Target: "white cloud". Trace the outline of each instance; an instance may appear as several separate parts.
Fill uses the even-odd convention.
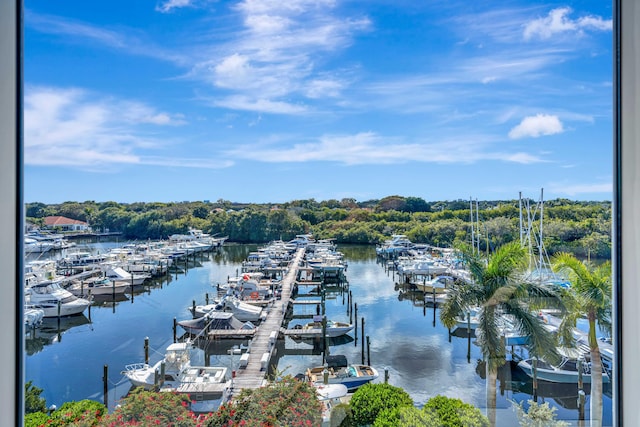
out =
[[[179,8],[191,6],[193,0],[168,0],[156,6],[155,10],[163,13],[167,13],[171,11],[176,8]]]
[[[235,95],[210,101],[213,105],[234,110],[239,110],[261,112],[276,114],[282,114],[295,115],[307,113],[308,109],[306,106],[293,104],[281,101],[276,101],[263,98],[258,98],[241,95]]]
[[[552,183],[548,187],[549,191],[555,194],[563,194],[574,197],[584,194],[602,193],[607,194],[612,198],[613,192],[613,185],[610,181],[605,183],[575,184]]]
[[[231,157],[270,163],[307,162],[319,161],[340,163],[347,165],[378,164],[399,164],[411,162],[467,164],[485,160],[491,160],[526,164],[544,162],[543,158],[527,153],[513,153],[493,151],[488,147],[490,138],[465,138],[427,143],[408,143],[400,141],[396,138],[384,137],[372,132],[363,132],[350,135],[323,135],[315,141],[290,144],[290,141],[271,141],[263,143],[244,145],[225,153]],[[285,142],[283,147],[276,146],[278,142]]]
[[[564,131],[562,123],[556,115],[538,114],[534,116],[525,117],[520,124],[511,129],[508,136],[512,139],[517,139],[527,137],[539,137],[545,135],[551,135],[561,133]]]
[[[573,11],[568,6],[551,10],[547,16],[528,22],[525,26],[523,34],[525,41],[537,37],[541,39],[548,39],[557,34],[566,33],[573,33],[582,34],[584,30],[589,30],[608,31],[612,30],[612,19],[607,20],[597,16],[588,16],[573,20],[568,15]]]
[[[40,166],[65,166],[84,169],[99,170],[108,170],[117,164],[158,164],[200,167],[226,167],[231,163],[174,158],[164,158],[150,154],[167,143],[150,136],[149,127],[185,124],[184,118],[180,115],[163,112],[140,102],[106,97],[77,88],[27,87],[24,99],[24,122],[25,164]]]

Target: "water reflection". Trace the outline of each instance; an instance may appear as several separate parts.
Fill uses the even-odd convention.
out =
[[[46,345],[62,342],[63,334],[72,328],[89,324],[90,320],[84,315],[76,315],[74,316],[58,318],[44,318],[42,324],[37,328],[29,330],[26,335],[25,342],[25,348],[27,355],[32,355],[43,350]]]

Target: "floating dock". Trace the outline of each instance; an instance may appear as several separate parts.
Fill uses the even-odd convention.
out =
[[[252,330],[253,334],[250,346],[250,352],[243,354],[240,361],[241,368],[236,371],[230,388],[226,394],[227,398],[230,399],[243,389],[249,388],[254,389],[260,387],[264,384],[270,361],[275,349],[275,345],[289,305],[291,301],[292,290],[305,252],[305,248],[300,248],[296,252],[282,281],[282,299],[276,301],[273,306],[269,308],[267,316],[256,330]],[[230,333],[240,331],[225,331]]]

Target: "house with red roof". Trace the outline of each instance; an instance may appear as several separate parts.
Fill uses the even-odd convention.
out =
[[[49,216],[44,218],[44,223],[46,228],[51,229],[55,229],[63,231],[74,231],[81,232],[90,231],[90,226],[86,222],[68,218],[61,216]]]

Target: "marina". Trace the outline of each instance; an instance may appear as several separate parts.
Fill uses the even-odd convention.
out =
[[[469,346],[466,334],[450,334],[440,323],[438,306],[424,303],[431,296],[408,290],[401,299],[397,273],[389,269],[370,246],[346,246],[340,248],[349,264],[345,284],[325,284],[323,296],[308,292],[321,284],[321,280],[301,280],[300,274],[306,275],[299,257],[286,261],[292,265],[280,279],[280,298],[262,305],[267,314],[256,329],[215,329],[194,341],[192,360],[194,366],[226,367],[229,378],[233,377],[231,396],[243,388],[259,387],[266,378],[278,372],[291,375],[304,374],[310,367],[322,366],[327,355],[344,355],[349,364],[370,365],[381,374],[373,382],[384,381],[386,371],[391,384],[404,388],[419,406],[437,394],[454,395],[481,408],[485,406],[482,358],[476,345]],[[132,386],[120,373],[127,364],[145,361],[144,341],[148,336],[150,343],[150,363],[155,363],[174,340],[181,342],[193,335],[186,333],[180,335],[172,323],[193,318],[188,307],[218,297],[218,286],[237,276],[249,254],[257,249],[255,245],[227,245],[215,251],[195,255],[180,269],[152,280],[149,285],[122,300],[92,304],[89,313],[60,320],[54,319],[27,337],[27,380],[44,389],[43,395],[49,403],[59,405],[65,401],[89,398],[100,401],[104,400],[103,367],[108,366],[107,402],[111,408]],[[498,406],[506,421],[515,419],[511,401],[527,400],[532,396],[531,379],[513,363],[500,372]],[[548,388],[538,387],[538,398],[558,408],[561,419],[576,419],[579,412],[567,402],[578,395],[577,387]],[[347,335],[322,339],[322,329],[316,328],[302,332],[301,326],[318,316],[323,309],[327,318],[356,326]],[[610,397],[605,396],[605,415],[611,417]],[[105,244],[90,244],[91,250],[105,252]],[[78,356],[86,362],[80,366],[73,362]],[[302,256],[303,250],[297,249],[294,256]],[[113,241],[112,247],[123,246]]]

